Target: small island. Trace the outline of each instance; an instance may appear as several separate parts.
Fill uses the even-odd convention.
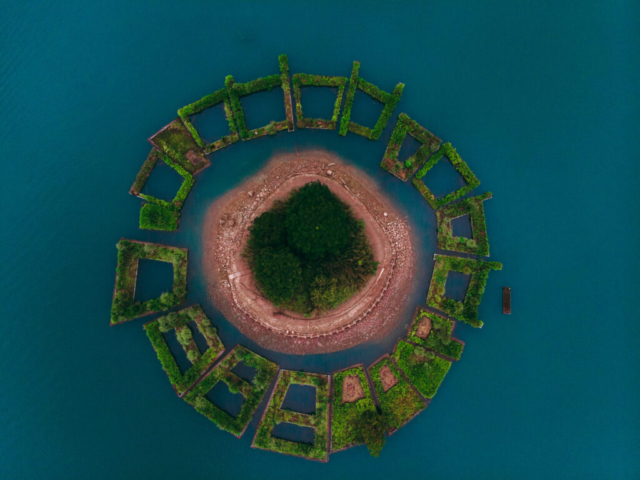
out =
[[[244,333],[263,347],[287,353],[307,354],[337,351],[368,341],[384,338],[398,323],[407,306],[406,298],[413,288],[415,244],[408,222],[365,174],[329,152],[314,150],[291,154],[281,154],[272,159],[264,169],[240,186],[212,204],[205,220],[203,268],[209,282],[212,299],[221,312]]]
[[[489,192],[463,199],[481,183],[450,143],[442,141],[408,115],[400,113],[379,166],[402,181],[410,180],[436,214],[438,248],[468,256],[435,255],[430,285],[414,282],[417,242],[406,219],[366,173],[327,151],[313,150],[275,155],[258,173],[208,206],[203,229],[203,269],[213,303],[236,328],[265,349],[304,355],[334,352],[389,337],[411,313],[409,298],[415,288],[426,289],[426,307],[418,306],[393,350],[366,367],[359,363],[328,375],[283,369],[277,364],[239,344],[228,351],[200,304],[167,312],[187,302],[187,249],[124,238],[119,243],[111,316],[111,326],[164,311],[143,327],[175,393],[219,428],[239,438],[243,436],[262,402],[266,400],[251,447],[326,462],[331,454],[365,443],[372,456],[378,456],[390,436],[427,408],[453,364],[461,358],[465,343],[452,335],[458,320],[480,328],[479,307],[490,271],[502,269],[502,264],[469,257],[489,257],[489,246],[483,202],[493,195]],[[240,84],[228,75],[222,88],[178,110],[178,117],[148,139],[153,146],[129,192],[145,201],[140,211],[140,229],[177,231],[183,206],[199,172],[211,165],[210,154],[235,143],[306,128],[349,132],[378,141],[403,94],[402,82],[390,94],[359,77],[360,63],[354,62],[350,78],[299,73],[290,76],[287,55],[278,57],[280,72]],[[275,88],[282,88],[286,117],[259,128],[248,128],[241,98]],[[151,300],[135,301],[139,259],[172,263],[173,289]],[[143,193],[149,175],[160,162],[175,170],[184,179],[171,202]],[[332,88],[337,94],[331,118],[306,118],[303,112],[302,89],[312,87]],[[222,103],[230,133],[207,143],[191,121],[195,115]],[[462,187],[438,197],[428,187],[430,171],[439,161],[448,161],[464,180]],[[384,105],[378,120],[368,128],[351,120],[351,110],[358,90]],[[447,279],[451,273],[469,276],[469,285],[461,302],[447,296]],[[213,390],[226,390],[242,403],[235,414],[217,403]],[[469,215],[472,237],[454,235],[452,220]],[[399,159],[407,135],[421,145],[409,158]],[[502,312],[510,314],[510,288],[504,287]],[[294,123],[291,82],[297,119]],[[295,405],[303,397],[310,405]]]
[[[277,200],[271,208],[255,219],[249,229],[249,236],[242,254],[251,268],[257,286],[261,293],[277,307],[302,313],[311,319],[318,313],[335,308],[361,289],[377,271],[378,263],[374,259],[373,250],[366,234],[364,220],[356,218],[348,204],[342,201],[322,182],[315,180],[293,190],[285,201]]]

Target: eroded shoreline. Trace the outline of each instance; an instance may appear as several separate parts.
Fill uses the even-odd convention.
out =
[[[412,289],[415,253],[408,221],[393,206],[364,172],[343,162],[339,157],[323,150],[309,150],[299,153],[275,155],[261,171],[210,205],[206,214],[203,231],[203,269],[208,282],[208,292],[217,307],[240,331],[265,348],[291,354],[311,354],[338,351],[364,342],[382,339],[394,329],[405,309],[407,296]],[[253,283],[253,277],[240,255],[249,224],[277,199],[284,198],[292,189],[318,178],[352,208],[356,217],[365,219],[367,234],[374,248],[374,254],[380,263],[377,273],[360,292],[343,304],[312,319],[279,310],[261,296]]]

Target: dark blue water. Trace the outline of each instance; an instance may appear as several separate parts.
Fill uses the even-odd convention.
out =
[[[315,429],[309,427],[301,426],[285,422],[280,422],[272,429],[271,434],[273,437],[305,444],[314,444],[315,433]]]
[[[191,116],[190,120],[192,124],[197,130],[205,144],[212,143],[231,133],[230,130],[223,103],[218,104],[210,107],[199,113]]]
[[[421,180],[438,199],[444,197],[450,193],[454,192],[465,186],[465,182],[463,178],[457,171],[446,156],[443,156],[426,174]]]
[[[256,369],[245,364],[243,360],[242,362],[237,363],[235,367],[231,371],[239,377],[244,380],[251,384],[253,384],[255,377],[256,373]]]
[[[638,178],[640,54],[637,1],[584,2],[578,6],[556,2],[433,2],[427,5],[326,2],[313,6],[300,2],[116,2],[3,2],[0,23],[0,81],[2,184],[0,373],[4,389],[0,401],[0,477],[12,479],[71,478],[300,478],[479,478],[638,478],[640,474],[640,402],[637,305]],[[473,194],[491,190],[495,198],[485,204],[492,258],[505,264],[505,270],[491,273],[479,316],[486,324],[480,331],[461,324],[455,333],[467,343],[462,360],[453,366],[428,409],[390,438],[380,458],[373,460],[362,446],[333,456],[326,465],[249,448],[257,420],[240,441],[220,430],[175,395],[138,320],[111,329],[108,325],[119,237],[166,242],[190,249],[188,303],[200,302],[229,348],[239,341],[287,367],[326,373],[359,361],[366,364],[391,348],[404,325],[386,342],[325,356],[294,357],[265,352],[243,338],[208,302],[200,268],[202,220],[208,203],[258,170],[272,153],[322,145],[365,169],[413,220],[423,250],[413,300],[423,302],[435,249],[435,216],[415,189],[378,168],[398,112],[403,111],[454,147],[483,183]],[[145,139],[174,118],[178,109],[222,87],[227,73],[240,82],[278,72],[277,54],[288,53],[291,71],[349,76],[353,59],[362,62],[361,76],[389,92],[399,81],[407,84],[400,105],[378,143],[350,134],[344,138],[331,131],[299,131],[237,144],[212,155],[212,166],[199,175],[175,234],[138,230],[140,199],[126,194],[150,148]],[[501,286],[512,286],[514,315],[501,316]],[[246,116],[251,128],[271,118],[269,103]],[[355,120],[372,127],[376,119],[360,119],[360,110],[377,106],[372,102],[354,104]]]
[[[149,176],[141,192],[141,193],[155,197],[168,202],[173,201],[184,180],[182,176],[177,171],[170,167],[162,161],[158,161]]]
[[[470,281],[471,277],[470,275],[466,275],[462,273],[454,271],[449,271],[447,277],[445,285],[445,297],[461,302],[464,300]]]
[[[240,412],[245,399],[241,393],[232,393],[229,389],[228,385],[225,382],[219,381],[215,385],[205,396],[214,404],[233,417],[237,417]]]
[[[462,237],[471,238],[473,237],[473,233],[471,225],[470,216],[468,214],[455,218],[451,220],[452,232],[453,237]]]
[[[316,402],[317,392],[316,387],[312,385],[290,384],[288,388],[284,399],[280,408],[306,414],[315,414],[316,410]]]
[[[324,87],[301,87],[301,102],[304,118],[310,118],[331,119],[338,94],[338,88]],[[344,102],[344,91],[342,97],[342,102]]]

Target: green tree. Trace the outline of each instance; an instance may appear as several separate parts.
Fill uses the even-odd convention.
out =
[[[254,220],[253,224],[249,229],[251,234],[247,242],[249,248],[254,249],[260,249],[267,246],[276,246],[285,244],[287,236],[285,211],[280,204],[274,206],[271,210],[265,212]]]
[[[376,412],[371,410],[366,410],[361,415],[359,421],[359,428],[370,454],[375,457],[379,456],[386,442],[385,436],[386,424],[383,417]]]
[[[302,278],[302,270],[299,259],[286,247],[265,247],[259,251],[255,258],[255,269],[254,271],[255,279],[262,292],[272,301],[277,305],[292,298]]]
[[[345,209],[339,199],[326,186],[317,181],[308,183],[299,189],[290,199],[286,214],[286,222],[289,244],[293,249],[310,258],[319,258],[326,254],[336,254],[347,245],[350,239],[350,233]]]
[[[327,310],[333,308],[338,302],[340,300],[339,295],[337,278],[332,278],[330,279],[324,276],[320,276],[315,279],[311,285],[310,298],[314,305],[321,310]]]

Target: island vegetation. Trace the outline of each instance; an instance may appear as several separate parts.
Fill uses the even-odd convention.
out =
[[[462,197],[480,185],[480,182],[450,143],[446,143],[436,152],[418,172],[412,180],[412,184],[416,187],[431,206],[436,209]],[[437,162],[444,158],[448,159],[458,173],[461,175],[465,182],[464,186],[457,190],[448,194],[441,198],[437,198],[428,188],[424,183],[423,178],[431,168],[435,166]]]
[[[328,457],[329,399],[330,376],[310,373],[282,370],[257,430],[252,446],[263,449],[306,458],[326,462]],[[280,408],[291,384],[308,385],[316,389],[316,402],[314,414],[307,414]],[[314,440],[312,444],[292,441],[272,436],[271,432],[277,424],[284,422],[314,429]]]
[[[206,155],[239,141],[239,138],[233,117],[232,109],[227,90],[223,88],[211,94],[204,97],[197,101],[178,110],[178,114],[186,128],[188,129],[196,143],[203,149]],[[205,144],[199,133],[192,124],[190,117],[203,111],[220,103],[224,103],[224,109],[230,132],[229,134],[209,144]]]
[[[426,404],[422,398],[415,389],[405,378],[391,360],[388,354],[369,367],[369,373],[382,414],[389,433],[393,433],[412,419],[419,413],[426,408]]]
[[[401,98],[404,87],[404,84],[400,83],[395,87],[392,93],[385,92],[376,86],[359,77],[360,62],[354,61],[344,108],[341,120],[339,134],[343,136],[349,131],[365,137],[371,140],[378,140],[387,123]],[[363,126],[351,121],[351,112],[357,89],[362,91],[384,105],[384,108],[373,129]]]
[[[286,55],[279,55],[279,62],[281,73],[259,78],[246,83],[236,83],[233,76],[227,76],[225,80],[225,86],[229,95],[234,118],[237,124],[240,137],[244,140],[248,140],[260,137],[266,135],[274,135],[278,132],[286,129],[293,131],[293,114],[289,81],[289,77],[288,60]],[[247,126],[245,116],[241,102],[241,97],[264,91],[269,91],[280,86],[283,90],[286,115],[286,119],[281,121],[271,121],[269,125],[251,130]]]
[[[405,181],[419,168],[430,155],[437,151],[441,143],[441,140],[405,114],[401,113],[389,140],[383,159],[380,165],[384,170],[388,171],[403,181]],[[398,162],[398,157],[400,150],[407,135],[411,135],[416,140],[422,144],[417,151],[403,162]]]
[[[409,328],[407,339],[412,342],[451,360],[459,360],[464,348],[464,342],[453,337],[452,333],[455,326],[455,321],[450,320],[442,316],[429,311],[419,306],[416,310],[412,323]]]
[[[490,270],[502,270],[502,264],[498,262],[488,262],[479,260],[441,255],[435,255],[435,262],[433,274],[427,297],[427,305],[443,312],[457,319],[476,327],[482,327],[483,323],[478,317],[478,311]],[[462,302],[445,297],[445,286],[450,270],[471,276],[465,297]]]
[[[453,361],[460,359],[465,343],[452,336],[456,322],[419,306],[405,339],[399,339],[391,355],[385,355],[367,369],[373,392],[361,364],[335,373],[331,376],[285,370],[281,371],[253,440],[254,447],[326,462],[329,453],[365,443],[373,456],[378,456],[385,444],[385,433],[393,433],[421,412],[437,392]],[[378,269],[363,221],[356,218],[350,207],[318,180],[293,190],[285,200],[278,200],[252,222],[243,255],[250,267],[259,291],[278,308],[305,314],[307,318],[340,305],[365,286]],[[239,84],[229,75],[222,89],[178,110],[179,117],[148,139],[154,147],[141,168],[129,192],[145,200],[140,213],[140,228],[171,231],[177,230],[181,209],[194,182],[194,175],[211,163],[206,155],[239,141],[294,129],[288,59],[283,54],[279,58],[280,73]],[[241,438],[280,367],[239,344],[216,365],[225,348],[210,320],[198,304],[147,322],[143,327],[176,393],[223,430]],[[412,183],[437,212],[438,248],[481,256],[489,256],[483,201],[491,197],[491,192],[451,204],[481,184],[449,142],[439,147],[442,141],[404,113],[400,113],[380,166],[405,182],[417,170]],[[118,256],[111,314],[111,325],[174,308],[186,301],[187,250],[154,243],[121,239],[117,246]],[[435,254],[435,263],[426,305],[479,328],[478,310],[490,270],[501,270],[501,263]],[[400,82],[390,94],[359,77],[360,63],[354,61],[339,130],[341,136],[350,131],[372,140],[379,139],[402,95],[404,85]],[[347,78],[299,73],[292,77],[298,128],[336,129]],[[248,129],[240,99],[245,96],[279,87],[283,89],[286,118],[252,130]],[[173,290],[145,302],[134,301],[139,259],[169,262],[173,265]],[[303,87],[337,87],[337,97],[331,119],[304,118],[301,96]],[[160,160],[184,178],[173,200],[167,201],[141,193],[149,176]],[[191,122],[192,116],[223,102],[230,133],[211,143],[206,144]],[[441,159],[448,159],[466,183],[462,188],[437,199],[422,179]],[[351,122],[352,106],[358,89],[385,105],[373,129]],[[315,413],[309,414],[281,408],[290,386],[295,384],[312,386],[315,390]],[[244,399],[239,414],[234,417],[208,399],[207,394],[221,382]],[[281,422],[314,429],[314,441],[310,444],[276,438],[271,432]],[[446,279],[452,270],[472,277],[462,302],[445,297]],[[165,338],[172,330],[192,366],[182,371]],[[454,237],[450,220],[469,214],[473,233],[472,238]],[[404,163],[397,160],[407,134],[422,144]],[[241,364],[256,370],[252,379],[244,378],[234,371]],[[194,333],[203,336],[208,347],[202,352],[194,340]]]
[[[309,315],[315,312],[331,309],[343,302],[364,286],[367,281],[375,272],[378,265],[373,256],[373,251],[365,232],[364,223],[355,218],[348,205],[342,202],[325,184],[315,180],[292,192],[286,201],[278,201],[268,210],[255,219],[250,229],[250,234],[243,254],[251,268],[260,291],[276,306]]]
[[[210,160],[205,156],[203,151],[194,139],[190,132],[185,126],[179,117],[149,138],[149,142],[157,149],[168,156],[178,165],[192,174],[196,174],[211,164]]]
[[[346,77],[316,75],[312,75],[302,73],[294,75],[292,79],[296,109],[297,126],[302,129],[307,128],[334,130],[336,127],[342,101],[344,91],[347,81]],[[303,87],[330,87],[337,88],[337,95],[331,119],[321,119],[305,118],[302,107],[302,101],[301,99]]]
[[[420,346],[414,345],[401,339],[396,345],[391,357],[407,378],[423,397],[430,399],[436,394],[439,387],[451,367],[451,362],[437,356],[432,352]]]
[[[185,401],[191,404],[199,412],[207,417],[221,429],[227,431],[240,438],[246,429],[268,388],[276,374],[278,368],[276,364],[242,346],[238,345],[199,383],[184,396]],[[244,397],[244,401],[237,416],[233,416],[223,410],[208,399],[207,394],[220,382],[224,382],[231,393],[239,393]],[[241,363],[255,370],[254,379],[245,379],[236,374],[233,370]]]
[[[198,304],[185,309],[171,313],[146,324],[144,327],[161,364],[177,394],[181,396],[198,381],[201,376],[211,367],[224,351],[224,346],[219,338],[215,329]],[[165,339],[164,334],[174,330],[177,339],[192,365],[185,373],[181,371]],[[205,340],[208,347],[204,353],[200,351],[194,339],[192,330],[189,324],[193,323]]]
[[[378,457],[385,444],[385,437],[386,425],[383,417],[378,413],[362,365],[357,365],[333,374],[331,402],[332,407],[331,430],[331,451],[336,452],[365,443],[371,455]]]
[[[142,167],[130,192],[146,201],[141,208],[139,222],[140,228],[145,229],[172,231],[177,231],[181,210],[187,197],[195,182],[194,176],[172,160],[166,155],[152,151]],[[163,162],[178,173],[183,179],[182,184],[173,200],[169,202],[146,194],[141,193],[151,172],[157,165],[158,160]]]
[[[489,255],[489,248],[483,202],[493,196],[490,191],[479,196],[466,199],[462,201],[442,207],[436,211],[438,226],[438,248],[446,250],[454,251],[488,257]],[[451,221],[465,215],[469,215],[472,232],[472,238],[460,237],[454,237]]]
[[[121,239],[117,245],[118,253],[115,284],[111,312],[111,325],[117,324],[178,306],[186,300],[186,279],[188,259],[188,254],[186,249],[139,241]],[[142,302],[134,301],[138,267],[140,259],[147,259],[172,263],[173,267],[173,291],[163,293],[160,297]]]

